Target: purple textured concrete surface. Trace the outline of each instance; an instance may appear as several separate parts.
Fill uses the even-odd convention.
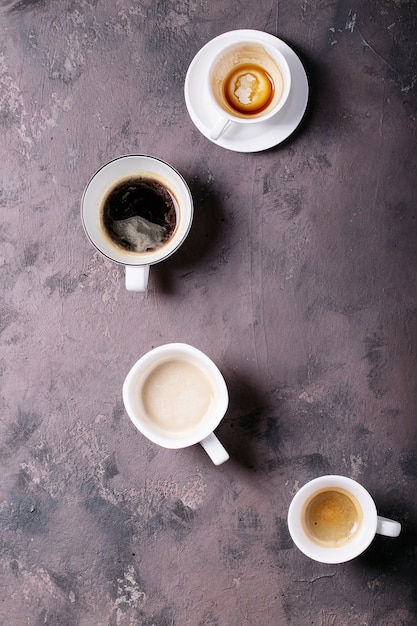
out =
[[[416,48],[417,13],[414,1],[372,0],[366,2],[290,0],[247,2],[236,0],[70,0],[2,0],[0,7],[0,271],[2,291],[0,305],[0,581],[0,623],[9,626],[265,626],[411,626],[417,624],[417,424]],[[200,47],[218,34],[236,28],[254,28],[276,35],[293,47],[307,70],[312,95],[304,121],[287,142],[265,152],[244,154],[223,150],[200,134],[188,116],[182,92],[187,68]],[[194,197],[195,219],[186,243],[176,255],[152,269],[148,293],[136,294],[125,291],[123,270],[96,253],[84,235],[80,218],[81,193],[93,172],[108,160],[125,153],[149,153],[170,162],[186,178]],[[121,395],[122,382],[133,363],[151,347],[172,341],[185,341],[208,353],[222,371],[230,391],[230,407],[217,432],[232,459],[216,468],[199,445],[177,452],[156,447],[135,430],[124,410]],[[302,484],[322,473],[341,473],[358,480],[372,493],[380,513],[403,523],[400,539],[377,538],[360,558],[342,565],[325,565],[309,560],[293,546],[285,521],[291,497]]]

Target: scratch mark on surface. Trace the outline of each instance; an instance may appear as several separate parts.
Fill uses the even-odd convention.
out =
[[[352,34],[354,30],[356,25],[356,18],[357,14],[351,9],[349,12],[345,27],[345,29],[350,31]]]
[[[331,574],[325,574],[314,577],[310,579],[293,579],[293,582],[309,583],[313,583],[319,580],[326,578],[331,578],[336,576],[336,572]]]
[[[384,117],[385,90],[385,81],[383,84],[382,103],[379,124],[379,130],[378,153],[380,153],[383,135]],[[378,170],[376,183],[375,186],[373,206],[375,208],[377,204],[378,197],[380,186],[382,171],[381,167]]]
[[[414,88],[417,82],[417,76],[414,76],[409,84],[401,88],[401,92],[405,94],[406,94]]]
[[[361,38],[363,45],[367,48],[376,56],[386,65],[393,71],[400,80],[402,83],[402,78],[400,74],[395,68],[392,64],[391,64],[380,54],[376,51],[364,37],[361,32],[359,28],[357,26],[357,30]],[[417,81],[417,77],[415,77],[415,81]]]

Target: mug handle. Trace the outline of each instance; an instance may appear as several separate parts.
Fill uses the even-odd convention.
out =
[[[200,442],[201,445],[207,453],[215,465],[219,465],[225,462],[230,458],[229,455],[221,443],[213,433],[211,433],[205,438]]]
[[[142,292],[146,291],[148,282],[150,265],[138,266],[131,266],[127,265],[125,268],[125,279],[126,289],[129,291],[133,291]]]
[[[401,531],[401,525],[399,522],[377,515],[377,527],[376,532],[379,534],[390,537],[398,537]]]
[[[210,138],[214,140],[216,140],[220,138],[232,123],[230,120],[220,117],[213,128],[210,132]]]

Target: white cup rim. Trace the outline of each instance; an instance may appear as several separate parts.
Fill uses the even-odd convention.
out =
[[[199,443],[213,432],[225,415],[229,401],[228,391],[224,378],[216,364],[202,351],[186,343],[176,342],[161,345],[152,349],[139,358],[129,371],[123,384],[122,393],[125,408],[131,420],[137,429],[151,441],[163,447],[171,449],[181,449]],[[140,373],[148,366],[159,362],[166,357],[178,355],[188,355],[200,363],[209,373],[216,387],[218,402],[215,412],[197,428],[186,434],[167,436],[140,417],[138,408],[134,396],[135,383]]]
[[[377,512],[375,504],[369,492],[358,482],[348,477],[337,475],[327,475],[313,479],[300,488],[293,498],[288,511],[288,526],[290,534],[295,544],[306,556],[323,563],[342,563],[350,560],[360,555],[370,544],[375,536],[377,527]],[[318,545],[308,538],[302,527],[301,516],[305,503],[311,495],[322,489],[331,487],[340,488],[349,492],[358,500],[363,512],[363,518],[361,526],[350,542],[339,547],[327,547]]]
[[[242,32],[242,39],[238,41],[225,41],[223,47],[217,51],[215,56],[209,65],[207,74],[208,92],[211,103],[216,110],[220,117],[227,119],[232,122],[240,124],[250,124],[259,123],[267,120],[276,115],[284,106],[288,98],[291,88],[291,72],[287,61],[284,55],[278,48],[263,40],[257,33],[257,31],[245,30],[236,32]],[[213,94],[210,85],[210,76],[217,60],[227,49],[236,47],[238,44],[253,43],[258,44],[264,48],[277,62],[284,76],[284,91],[278,103],[269,111],[262,115],[251,117],[243,118],[224,110],[219,104]]]
[[[188,234],[191,227],[193,216],[193,201],[190,189],[183,176],[170,164],[159,157],[146,154],[127,154],[118,156],[99,167],[90,178],[84,190],[81,200],[81,219],[85,234],[90,242],[100,253],[111,261],[124,266],[143,266],[152,265],[164,260],[173,254],[181,246]],[[118,180],[139,173],[160,176],[175,195],[180,195],[181,210],[182,218],[170,240],[159,249],[143,253],[124,251],[113,246],[101,235],[99,223],[99,212],[102,201],[105,195]]]

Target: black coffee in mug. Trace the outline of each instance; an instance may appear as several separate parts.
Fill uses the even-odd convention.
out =
[[[140,176],[131,176],[117,182],[106,195],[102,203],[100,216],[102,227],[114,246],[132,252],[143,253],[156,250],[164,245],[172,236],[176,228],[178,204],[174,195],[167,186],[155,178]]]

